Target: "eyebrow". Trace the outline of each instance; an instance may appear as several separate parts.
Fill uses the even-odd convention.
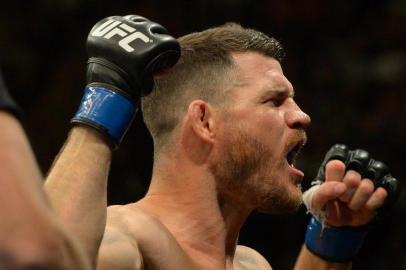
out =
[[[281,97],[282,96],[286,97],[290,97],[294,98],[295,94],[295,91],[292,87],[292,91],[289,90],[287,86],[277,87],[278,88],[269,87],[269,85],[266,85],[262,88],[264,89],[261,95],[261,98],[263,98],[271,96]]]

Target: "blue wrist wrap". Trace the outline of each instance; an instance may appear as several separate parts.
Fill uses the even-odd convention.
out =
[[[338,227],[322,227],[322,225],[316,218],[312,217],[309,222],[305,238],[305,244],[309,250],[318,256],[329,261],[340,262],[344,262],[352,260],[356,255],[361,247],[364,239],[367,233],[365,227],[356,228],[346,227],[336,228]]]
[[[95,86],[87,86],[84,90],[84,94],[78,110],[72,119],[71,123],[85,123],[95,127],[107,133],[112,140],[116,143],[120,143],[134,117],[136,109],[132,102],[124,96],[116,92],[103,87]]]

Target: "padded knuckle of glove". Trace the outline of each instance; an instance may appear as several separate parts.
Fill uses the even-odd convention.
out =
[[[87,83],[81,103],[78,110],[70,122],[74,124],[86,125],[96,129],[102,133],[113,142],[113,148],[117,148],[132,122],[138,106],[139,98],[150,93],[153,88],[153,75],[160,70],[172,67],[178,60],[180,56],[180,46],[177,40],[168,34],[168,32],[163,26],[144,17],[136,15],[129,15],[125,16],[113,16],[105,18],[96,23],[89,33],[86,45],[89,58],[87,68]]]
[[[328,162],[332,160],[338,160],[343,161],[346,167],[346,171],[353,170],[359,173],[363,179],[371,179],[374,185],[375,190],[380,187],[384,188],[387,191],[388,195],[385,205],[388,206],[392,205],[396,200],[399,194],[400,190],[399,184],[396,178],[392,177],[386,164],[380,161],[373,159],[368,152],[362,149],[349,150],[348,147],[342,144],[336,144],[329,149],[320,167],[315,181],[319,183],[325,181],[325,169]]]
[[[324,208],[319,209],[312,206],[312,199],[316,190],[320,189],[321,185],[325,180],[325,174],[326,164],[332,160],[340,160],[346,165],[346,171],[355,171],[354,177],[363,179],[359,186],[359,192],[369,196],[372,195],[374,190],[381,187],[385,189],[388,194],[384,206],[379,209],[378,214],[385,213],[385,209],[393,205],[399,195],[400,189],[398,181],[389,172],[387,165],[370,157],[369,153],[363,149],[350,150],[344,144],[335,144],[327,153],[318,171],[315,181],[312,182],[312,187],[303,194],[303,201],[309,212],[313,215],[308,225],[305,238],[305,243],[308,249],[317,256],[329,261],[340,262],[344,262],[351,261],[357,254],[361,247],[368,230],[368,225],[352,227],[331,227],[326,225],[327,214]]]
[[[135,96],[146,95],[152,90],[153,82],[152,76],[155,72],[172,66],[176,63],[180,56],[180,46],[176,39],[170,36],[164,27],[141,16],[135,15],[128,15],[123,17],[119,16],[112,16],[99,21],[92,29],[89,34],[87,41],[87,50],[90,58],[88,63],[90,67],[93,65],[99,65],[113,73],[116,78],[112,78],[106,82],[102,80],[101,83],[111,83],[112,80],[117,87],[117,81],[124,80],[118,83],[124,90]],[[101,81],[88,76],[90,80],[88,83],[97,82]]]

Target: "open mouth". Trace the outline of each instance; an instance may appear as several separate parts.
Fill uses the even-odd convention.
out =
[[[305,144],[305,140],[302,140],[292,146],[290,149],[292,149],[287,153],[286,157],[288,164],[292,167],[294,167],[296,161],[298,156],[299,155],[301,150]]]

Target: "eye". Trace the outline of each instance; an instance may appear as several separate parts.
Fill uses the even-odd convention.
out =
[[[267,102],[270,105],[274,107],[279,107],[283,102],[283,100],[278,98],[270,98],[272,99],[268,99]]]

